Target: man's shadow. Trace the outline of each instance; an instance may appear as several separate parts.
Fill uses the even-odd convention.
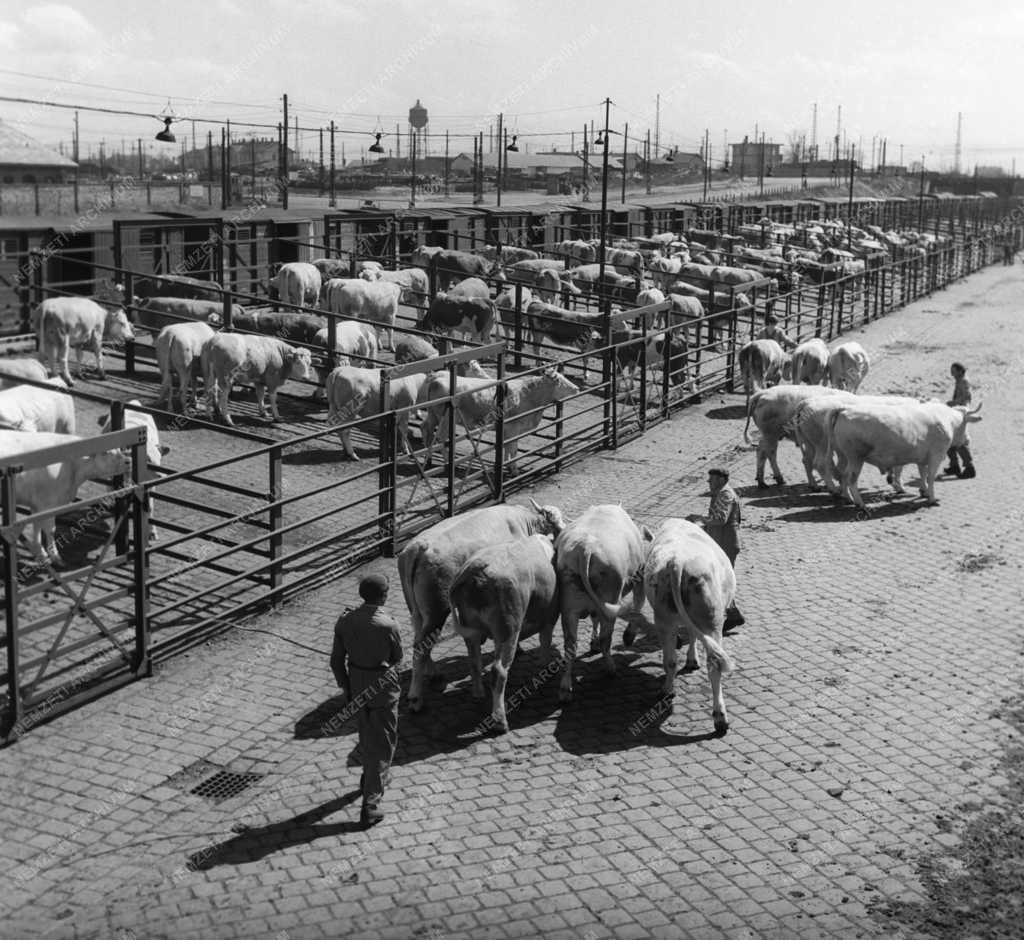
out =
[[[252,828],[242,824],[236,825],[235,830],[238,834],[227,840],[189,854],[186,866],[190,871],[205,871],[221,865],[237,865],[260,860],[269,855],[295,845],[308,844],[320,838],[364,830],[362,824],[350,821],[320,825],[319,821],[356,801],[361,793],[355,790],[290,819]]]

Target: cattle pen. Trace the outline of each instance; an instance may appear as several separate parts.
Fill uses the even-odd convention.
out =
[[[58,538],[70,563],[59,569],[18,547],[19,534],[38,518],[17,516],[13,479],[26,465],[24,458],[2,458],[6,637],[0,721],[5,741],[113,686],[150,674],[154,663],[234,626],[241,616],[299,595],[380,554],[390,555],[418,531],[468,508],[504,499],[586,455],[618,447],[707,395],[737,387],[737,352],[771,310],[793,339],[833,339],[997,261],[997,234],[988,223],[1009,211],[968,197],[953,208],[936,202],[933,225],[951,236],[922,255],[880,258],[860,273],[845,274],[837,267],[790,290],[774,290],[765,277],[743,287],[707,283],[712,300],[704,316],[672,323],[667,302],[635,307],[635,295],[563,295],[564,307],[593,313],[599,338],[585,351],[546,340],[529,343],[522,286],[513,286],[514,303],[502,343],[451,342],[438,358],[404,365],[384,356],[370,364],[379,371],[380,398],[372,412],[331,424],[314,382],[289,381],[282,391],[282,423],[266,423],[249,400],[232,400],[236,428],[159,406],[152,336],[142,333],[119,354],[104,383],[87,376],[72,389],[82,426],[111,414],[112,437],[97,438],[96,447],[130,442],[137,453],[131,480],[113,480],[113,491],[94,484],[83,500],[45,512],[58,519]],[[514,243],[530,230],[544,243],[596,233],[595,210],[535,214],[521,207],[496,216],[466,213],[434,218],[426,211],[385,220],[367,213],[331,214],[316,225],[285,221],[239,226],[216,218],[115,224],[109,262],[100,261],[97,244],[27,249],[16,304],[24,323],[31,307],[46,297],[93,293],[102,281],[131,285],[180,271],[221,286],[209,288],[222,304],[224,328],[231,329],[234,307],[266,303],[259,290],[276,264],[324,253],[355,266],[366,257],[396,268],[418,242],[458,248]],[[672,225],[718,226],[739,244],[744,236],[763,243],[763,220],[782,210],[736,204],[711,207],[690,205],[613,219],[623,237]],[[421,442],[404,454],[398,428],[416,409],[391,407],[388,389],[395,379],[430,372],[447,376],[445,393],[430,402],[443,413],[439,435],[451,445],[436,465]],[[573,395],[513,414],[506,406],[509,387],[553,368],[576,385]],[[125,409],[152,415],[172,454],[154,480],[139,474],[137,432],[125,430]],[[488,420],[473,425],[457,376],[460,362],[482,361],[490,374]],[[431,297],[403,303],[396,329],[412,336]],[[335,331],[348,318],[329,313],[327,350],[313,350],[325,372],[336,364]],[[680,339],[681,355],[666,341],[661,355],[651,357],[648,340],[658,332]],[[360,461],[346,461],[339,440],[341,430],[351,430]],[[900,206],[878,201],[863,210],[881,221]],[[815,205],[842,217],[847,205]],[[811,210],[790,204],[789,220]],[[155,497],[152,519],[144,493]],[[47,460],[75,458],[70,451]]]

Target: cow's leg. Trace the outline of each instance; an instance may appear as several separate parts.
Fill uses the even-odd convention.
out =
[[[509,729],[505,704],[505,695],[509,669],[514,659],[520,632],[516,632],[497,646],[492,671],[492,720],[496,730],[502,733],[507,733]]]
[[[59,375],[70,388],[74,384],[71,379],[69,368],[69,356],[70,348],[69,337],[66,335],[61,338],[61,344],[59,349],[60,367]]]
[[[254,390],[258,411],[258,415],[263,418],[267,417],[266,396],[266,386],[258,382],[254,384]]]
[[[858,489],[858,481],[860,472],[862,468],[862,463],[855,459],[851,459],[846,468],[843,477],[843,489],[849,498],[856,507],[866,512],[867,510]]]
[[[768,448],[767,456],[772,468],[773,476],[777,485],[784,485],[785,481],[777,461],[778,441],[774,441]]]
[[[763,489],[767,487],[764,478],[764,473],[767,456],[767,451],[762,440],[757,443],[756,456],[756,481],[759,488]]]
[[[97,373],[100,380],[105,380],[106,376],[103,366],[102,357],[102,337],[96,337],[91,347],[92,351],[95,356]]]
[[[903,469],[903,466],[895,466],[890,470],[891,479],[891,483],[896,493],[903,495],[906,491],[902,483],[901,477]]]
[[[235,425],[228,411],[228,400],[232,384],[230,377],[225,377],[217,390],[217,406],[222,420],[229,426]]]
[[[675,695],[675,681],[678,665],[676,645],[677,631],[676,624],[656,613],[655,618],[655,625],[662,643],[663,663],[665,673],[662,691],[665,696],[671,697]]]
[[[351,428],[345,428],[338,431],[345,454],[348,458],[355,461],[360,460],[353,447],[351,440]]]
[[[428,468],[432,466],[433,454],[434,433],[437,421],[433,408],[428,408],[422,420],[420,430],[422,442],[426,450],[425,465]]]
[[[433,647],[440,638],[443,620],[435,625],[422,626],[417,624],[418,617],[414,616],[413,623],[415,639],[412,654],[412,673],[408,696],[409,709],[413,712],[420,712],[423,707],[423,680],[433,678],[436,670],[431,656]]]
[[[929,461],[918,465],[918,470],[921,475],[922,493],[926,498],[928,505],[937,505],[939,502],[935,495],[935,480],[942,462],[942,455],[941,453]]]
[[[576,611],[563,608],[562,613],[564,669],[560,685],[559,701],[566,702],[571,701],[573,696],[573,672],[577,651],[577,635],[579,616]]]
[[[712,691],[714,728],[718,734],[725,734],[729,726],[728,717],[722,687],[722,663],[708,648],[706,657],[708,673]],[[707,633],[713,636],[720,648],[722,640],[721,629],[715,630],[708,629]]]
[[[606,674],[613,677],[617,671],[616,664],[611,654],[611,647],[613,631],[616,618],[599,617],[595,619],[599,624],[600,628],[599,637],[599,645],[603,660]]]
[[[269,391],[269,398],[270,412],[273,421],[278,421],[282,420],[277,407],[277,396],[278,388],[276,387]]]
[[[819,487],[814,477],[815,451],[811,444],[804,443],[800,445],[803,464],[807,478],[808,486],[813,491],[817,491]]]
[[[42,550],[54,565],[62,565],[62,559],[57,548],[55,534],[56,516],[51,516],[38,523],[36,537]]]
[[[478,632],[465,638],[471,678],[471,695],[474,702],[482,702],[485,697],[485,693],[482,675],[482,639]]]

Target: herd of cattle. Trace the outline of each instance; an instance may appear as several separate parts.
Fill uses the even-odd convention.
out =
[[[468,649],[473,699],[484,700],[480,645],[490,639],[494,645],[491,728],[508,731],[505,693],[508,671],[521,640],[539,634],[542,655],[549,664],[559,657],[552,644],[554,625],[561,618],[564,643],[560,699],[572,700],[579,618],[592,615],[595,629],[590,648],[601,653],[606,671],[613,675],[617,669],[610,651],[615,620],[650,600],[663,652],[665,697],[674,695],[678,647],[688,641],[685,670],[697,669],[696,643],[704,645],[712,687],[714,727],[721,734],[729,727],[720,677],[734,668],[721,638],[726,608],[732,603],[736,589],[735,575],[727,556],[699,525],[682,519],[666,519],[655,533],[635,523],[620,505],[595,505],[569,521],[556,506],[542,506],[531,500],[531,506],[501,505],[473,510],[439,523],[414,538],[398,556],[397,566],[414,633],[409,706],[415,712],[424,706],[424,681],[435,672],[431,656],[449,612]],[[627,627],[623,642],[632,644],[636,629]]]
[[[751,420],[760,433],[756,451],[756,481],[763,488],[765,464],[770,462],[776,483],[784,483],[777,461],[778,443],[785,438],[794,441],[800,449],[809,487],[817,490],[816,471],[829,491],[850,501],[861,510],[867,510],[857,485],[864,463],[877,467],[899,495],[905,492],[901,480],[903,466],[914,465],[918,469],[920,494],[931,504],[936,503],[934,483],[949,449],[966,443],[968,423],[982,420],[975,409],[896,395],[865,396],[856,393],[870,366],[868,354],[858,342],[846,341],[831,350],[820,338],[799,344],[788,356],[775,340],[759,339],[745,345],[739,353],[748,392],[747,419],[744,436],[747,441]]]

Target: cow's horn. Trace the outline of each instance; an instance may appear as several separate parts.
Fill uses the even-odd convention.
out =
[[[983,403],[979,402],[976,408],[967,412],[969,414],[974,414],[978,413],[981,409],[982,408],[982,404]]]
[[[542,506],[536,502],[536,500],[532,497],[528,497],[531,504],[534,509],[538,511],[542,511]]]

